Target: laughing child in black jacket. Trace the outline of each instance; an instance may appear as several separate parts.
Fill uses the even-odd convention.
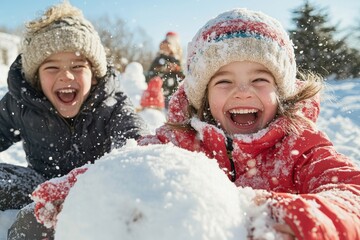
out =
[[[91,23],[84,18],[81,11],[65,2],[51,8],[39,19],[28,23],[22,47],[22,53],[11,66],[8,76],[8,93],[0,100],[0,151],[4,151],[17,142],[22,141],[28,166],[24,167],[0,163],[0,210],[13,209],[18,209],[31,202],[29,195],[37,185],[48,179],[66,174],[73,169],[94,161],[113,149],[123,146],[128,138],[137,138],[145,133],[144,124],[139,116],[135,114],[134,109],[127,97],[117,88],[115,72],[107,63],[105,50],[97,33]]]

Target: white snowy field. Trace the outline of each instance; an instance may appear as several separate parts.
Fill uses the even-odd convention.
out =
[[[360,79],[348,80],[336,81],[334,80],[327,82],[326,88],[323,96],[320,113],[320,116],[317,123],[319,128],[326,133],[331,140],[338,151],[350,157],[360,165],[360,86]]]
[[[86,175],[80,176],[78,183],[71,192],[62,212],[59,216],[57,238],[62,239],[79,239],[79,233],[83,234],[81,239],[118,239],[119,234],[125,239],[148,239],[153,236],[159,239],[244,239],[246,232],[243,226],[251,215],[253,224],[268,239],[276,239],[275,233],[265,227],[266,217],[253,210],[250,200],[254,192],[250,189],[236,190],[224,176],[214,163],[204,164],[208,160],[200,154],[186,152],[171,145],[139,147],[131,140],[124,149],[115,151],[107,155],[96,164],[91,166]],[[329,81],[323,97],[321,112],[318,122],[319,128],[327,133],[338,151],[343,153],[360,164],[360,79],[341,81]],[[25,157],[21,147],[21,143],[17,143],[5,152],[0,153],[0,162],[5,162],[26,166]],[[6,233],[16,213],[14,209],[0,213],[0,240],[6,239]],[[240,217],[224,220],[229,210],[238,212]],[[0,89],[0,96],[4,95],[7,87],[3,85]],[[190,164],[186,160],[192,158],[200,159],[195,163]],[[163,226],[169,226],[165,232]]]

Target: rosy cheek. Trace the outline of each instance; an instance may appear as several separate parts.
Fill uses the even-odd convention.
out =
[[[219,117],[218,116],[222,111],[221,105],[217,102],[211,102],[213,103],[209,103],[210,109],[210,111],[213,117],[215,118]]]

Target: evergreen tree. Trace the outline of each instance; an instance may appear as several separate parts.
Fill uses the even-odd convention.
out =
[[[354,41],[356,42],[355,47],[360,50],[360,45],[359,47],[360,39],[360,17],[358,17],[355,21],[355,25],[351,30],[353,33],[354,31]],[[360,12],[359,10],[359,14],[360,16]]]
[[[337,40],[335,37],[338,32],[336,26],[331,26],[329,23],[329,16],[326,8],[318,9],[306,0],[305,0],[303,5],[293,11],[293,16],[292,20],[295,24],[296,28],[289,32],[295,46],[295,51],[297,64],[300,70],[309,70],[319,74],[325,77],[333,77],[340,79],[359,76],[359,72],[356,72],[355,68],[359,69],[359,51],[351,48],[346,44],[346,37]]]

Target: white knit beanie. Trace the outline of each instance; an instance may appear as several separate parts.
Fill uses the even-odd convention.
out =
[[[184,88],[190,102],[196,109],[200,108],[208,84],[211,78],[217,70],[223,66],[235,61],[250,61],[262,64],[273,74],[279,91],[280,97],[285,98],[295,92],[296,68],[293,45],[287,33],[277,20],[262,13],[240,8],[225,12],[210,20],[200,29],[192,40],[188,45],[187,68],[187,72],[184,82]]]
[[[105,50],[98,34],[91,23],[84,18],[82,12],[65,1],[48,9],[42,18],[32,21],[27,24],[27,30],[24,36],[22,47],[22,59],[23,69],[26,80],[35,85],[38,80],[34,78],[41,64],[46,58],[55,53],[62,52],[76,52],[86,57],[91,63],[96,77],[101,77],[105,76],[107,69],[107,63]]]

